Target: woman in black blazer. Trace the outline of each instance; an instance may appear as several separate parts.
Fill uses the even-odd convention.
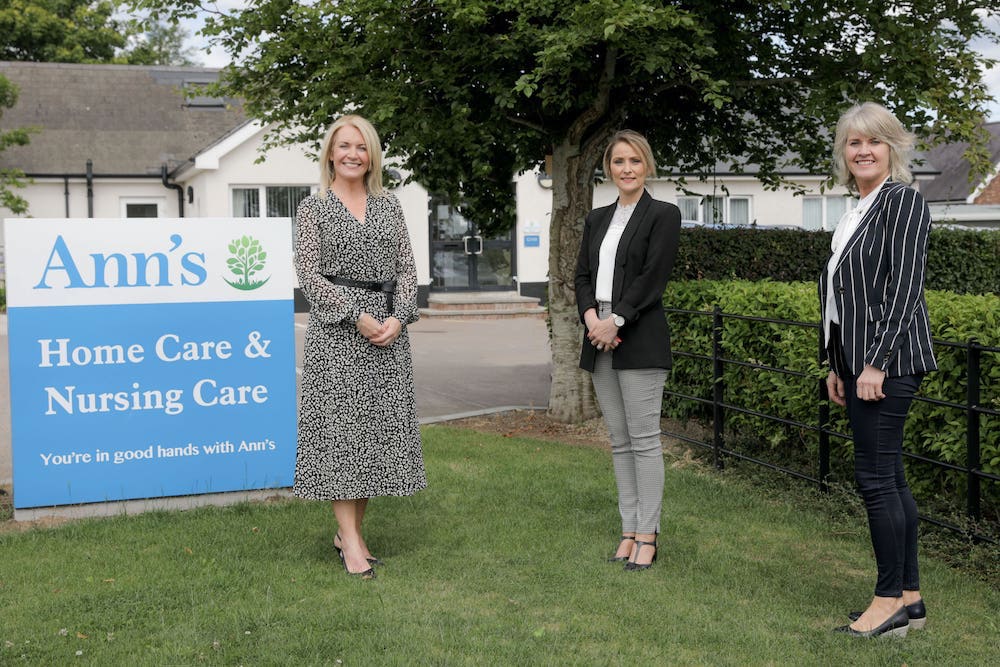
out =
[[[595,209],[587,216],[574,279],[579,315],[586,326],[579,366],[592,373],[595,390],[610,435],[623,535],[611,562],[624,562],[626,571],[647,570],[655,560],[664,480],[660,420],[663,386],[672,362],[668,328],[661,299],[676,255],[680,226],[680,211],[675,205],[654,200],[645,189],[645,179],[657,173],[649,142],[640,134],[626,129],[613,135],[603,158],[604,173],[618,186],[618,200],[610,206]]]
[[[834,161],[838,179],[861,198],[857,206],[842,217],[832,241],[832,254],[819,282],[824,338],[831,369],[826,382],[830,399],[847,408],[854,441],[856,483],[865,502],[878,573],[873,600],[865,611],[849,614],[853,622],[835,630],[855,636],[902,635],[925,624],[926,612],[920,592],[917,556],[917,508],[903,473],[902,446],[905,417],[924,374],[936,369],[924,289],[930,219],[928,207],[919,193],[903,184],[912,180],[907,164],[915,139],[886,108],[870,102],[850,108],[839,120],[835,136]]]

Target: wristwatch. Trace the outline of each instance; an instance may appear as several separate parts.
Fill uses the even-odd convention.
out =
[[[616,327],[620,328],[624,326],[625,322],[625,318],[617,314],[613,313],[612,312],[611,316]]]

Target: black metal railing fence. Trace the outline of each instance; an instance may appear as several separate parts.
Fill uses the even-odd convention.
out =
[[[831,436],[850,442],[852,436],[830,429],[830,405],[824,376],[816,381],[817,393],[816,422],[809,423],[739,406],[726,400],[725,370],[727,366],[736,366],[793,377],[809,379],[810,373],[763,364],[753,360],[728,359],[723,353],[726,320],[737,320],[758,322],[812,330],[817,335],[817,359],[822,360],[822,338],[819,324],[789,320],[725,313],[716,305],[712,311],[697,311],[667,308],[667,312],[691,317],[712,317],[712,353],[708,355],[682,350],[673,350],[673,356],[711,362],[711,399],[666,389],[663,395],[711,406],[713,434],[710,443],[675,432],[663,431],[664,435],[695,446],[712,450],[714,463],[717,468],[724,468],[724,456],[742,460],[816,484],[823,492],[827,491],[831,472]],[[982,518],[982,482],[999,483],[1000,476],[982,470],[981,451],[981,422],[983,416],[1000,417],[1000,411],[981,405],[981,358],[984,353],[1000,354],[1000,347],[982,346],[974,340],[960,342],[934,339],[935,346],[966,350],[966,390],[965,403],[919,396],[914,400],[964,412],[966,431],[965,465],[947,462],[903,450],[904,456],[942,469],[960,472],[967,477],[965,507],[967,516],[977,521]],[[818,457],[815,476],[728,448],[726,444],[725,418],[727,411],[741,413],[817,434],[818,440]],[[968,535],[974,540],[998,544],[998,540],[966,529],[939,518],[921,514],[920,520]]]

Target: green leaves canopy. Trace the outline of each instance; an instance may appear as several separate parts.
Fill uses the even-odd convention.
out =
[[[114,18],[116,3],[105,0],[94,2],[87,0],[0,0],[0,60],[90,63],[111,62],[118,50],[126,45],[126,22]]]
[[[920,0],[906,3],[862,0],[761,2],[714,0],[667,2],[597,0],[569,3],[558,0],[347,0],[301,4],[287,0],[259,0],[243,11],[211,15],[205,30],[242,63],[228,75],[232,91],[246,98],[250,112],[291,132],[293,139],[311,139],[337,115],[352,109],[372,119],[397,157],[430,189],[459,197],[482,225],[499,229],[512,223],[511,173],[538,164],[561,141],[581,142],[607,128],[632,127],[649,135],[661,164],[709,174],[718,162],[759,166],[761,179],[777,185],[777,170],[786,161],[812,172],[827,170],[828,130],[846,105],[861,98],[883,101],[922,134],[973,140],[975,166],[985,171],[984,135],[975,130],[988,98],[978,65],[987,63],[969,48],[969,40],[988,34],[979,18],[996,3]],[[137,6],[176,15],[193,14],[199,3],[138,0]]]

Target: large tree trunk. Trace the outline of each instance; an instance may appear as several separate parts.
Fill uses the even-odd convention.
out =
[[[576,422],[591,418],[599,414],[589,373],[578,368],[583,331],[576,304],[574,285],[575,266],[580,246],[585,216],[592,209],[594,172],[611,129],[605,129],[578,145],[570,138],[553,148],[553,201],[550,225],[549,290],[548,301],[553,369],[549,403],[549,414],[561,422]]]

